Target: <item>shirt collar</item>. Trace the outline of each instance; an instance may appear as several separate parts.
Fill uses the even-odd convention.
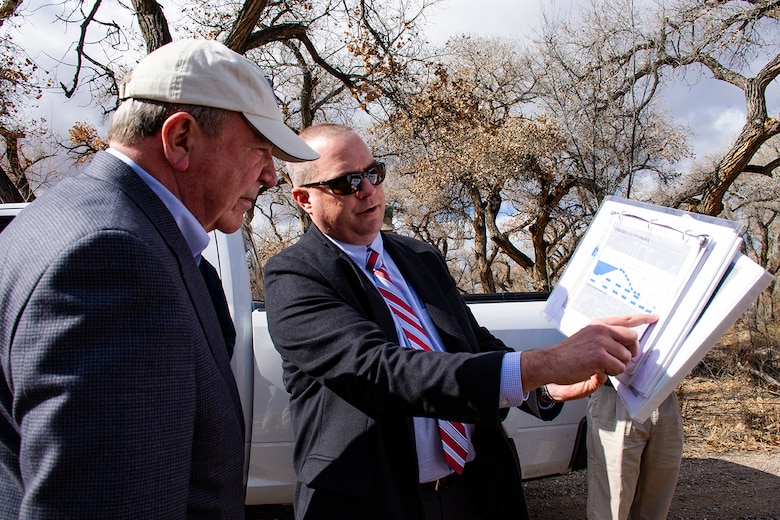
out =
[[[326,234],[324,235],[346,253],[356,264],[362,268],[364,268],[366,263],[367,247],[369,247],[382,256],[384,256],[383,243],[381,233],[377,233],[377,235],[369,246],[350,244],[340,241]]]

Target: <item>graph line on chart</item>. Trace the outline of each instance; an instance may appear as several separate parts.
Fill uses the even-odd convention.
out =
[[[600,289],[606,294],[612,297],[620,300],[623,304],[628,305],[640,313],[652,313],[656,312],[656,305],[651,302],[647,302],[642,299],[642,293],[633,284],[629,274],[625,269],[610,264],[601,260],[598,260],[588,280],[593,286]]]

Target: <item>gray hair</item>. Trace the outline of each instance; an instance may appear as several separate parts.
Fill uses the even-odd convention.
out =
[[[167,103],[149,100],[142,100],[130,98],[123,102],[113,116],[109,130],[109,140],[128,145],[136,144],[143,139],[154,135],[161,130],[165,120],[176,112],[185,112],[191,115],[203,129],[206,134],[211,137],[218,135],[229,112],[223,109],[193,105]]]

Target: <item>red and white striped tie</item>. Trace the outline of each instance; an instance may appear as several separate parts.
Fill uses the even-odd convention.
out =
[[[403,332],[411,347],[417,349],[431,351],[432,347],[430,341],[414,311],[391,280],[378,253],[372,249],[368,247],[367,269],[374,272],[379,282],[377,288],[391,310],[397,318]],[[468,445],[466,424],[439,419],[438,423],[445,462],[457,473],[461,474],[465,465],[468,453]]]

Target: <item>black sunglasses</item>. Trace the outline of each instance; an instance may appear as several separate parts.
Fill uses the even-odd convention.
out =
[[[386,174],[385,163],[378,162],[365,171],[356,173],[349,173],[329,180],[304,184],[301,187],[328,186],[333,193],[337,195],[350,195],[355,193],[360,189],[364,176],[374,186],[381,184],[384,180]]]

